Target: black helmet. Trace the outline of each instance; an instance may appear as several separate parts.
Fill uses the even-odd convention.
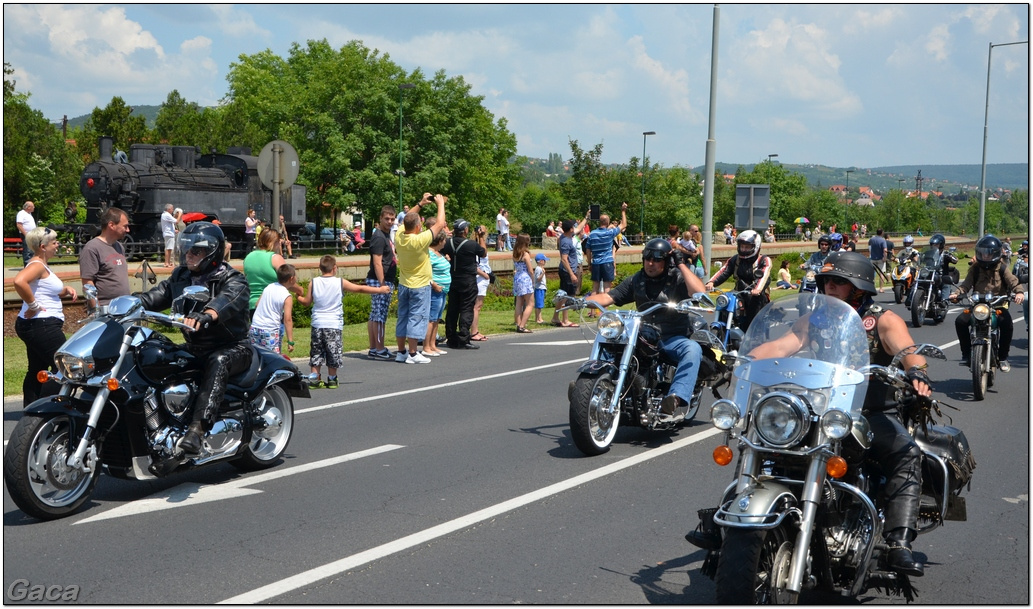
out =
[[[874,294],[878,292],[874,284],[875,274],[875,269],[869,259],[862,254],[850,251],[841,251],[830,254],[822,268],[816,276],[816,282],[820,291],[824,293],[825,277],[840,277],[848,280],[857,289]]]
[[[822,235],[818,240],[817,242],[819,246],[824,243],[825,244],[831,247],[832,241],[828,236],[824,235]]]
[[[666,240],[662,238],[654,238],[648,242],[642,251],[643,263],[648,259],[659,260],[666,260],[668,256],[672,253],[673,249],[670,243]]]
[[[190,224],[180,233],[179,242],[181,253],[180,265],[189,267],[194,274],[205,273],[219,266],[224,261],[225,247],[225,237],[223,231],[216,225],[209,222],[195,222]],[[196,264],[196,268],[190,268],[187,262],[187,256],[192,251],[198,252],[204,256]]]
[[[975,249],[975,259],[977,264],[984,270],[989,270],[995,267],[1002,258],[1002,242],[993,235],[989,234],[980,239],[977,243]]]
[[[943,235],[938,233],[933,235],[930,239],[929,244],[931,246],[935,246],[942,250],[944,247],[946,242]]]

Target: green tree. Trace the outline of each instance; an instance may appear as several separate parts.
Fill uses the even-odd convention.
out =
[[[201,117],[201,110],[198,104],[194,102],[187,102],[176,89],[169,93],[161,106],[155,119],[154,138],[156,142],[172,145],[198,145],[200,137]]]
[[[104,109],[95,108],[81,130],[76,134],[77,150],[86,163],[97,161],[99,153],[98,144],[100,136],[112,136],[115,150],[121,150],[129,154],[130,145],[147,141],[150,135],[145,118],[141,115],[134,116],[132,107],[128,106],[121,97],[115,96]]]

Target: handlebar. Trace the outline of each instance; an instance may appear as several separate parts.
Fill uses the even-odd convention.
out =
[[[191,332],[195,331],[195,328],[185,323],[185,316],[181,314],[167,314],[149,311],[144,311],[139,319],[146,321],[157,323],[177,328],[186,331]]]

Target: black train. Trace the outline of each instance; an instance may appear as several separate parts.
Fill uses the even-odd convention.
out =
[[[237,244],[243,240],[245,218],[249,209],[255,209],[257,218],[270,227],[272,220],[272,191],[263,186],[257,172],[258,157],[249,155],[250,149],[230,148],[227,154],[200,154],[197,147],[136,144],[131,146],[128,159],[120,150],[112,157],[112,137],[101,137],[99,161],[87,165],[80,178],[80,188],[87,205],[86,224],[60,227],[75,234],[80,245],[98,232],[97,224],[100,213],[112,206],[120,207],[129,214],[131,226],[126,242],[128,253],[137,255],[162,252],[163,248],[160,226],[160,217],[168,203],[188,214],[194,212],[205,214],[207,220],[217,219],[229,240]],[[293,234],[306,223],[305,186],[295,185],[280,194],[280,208],[289,232]]]

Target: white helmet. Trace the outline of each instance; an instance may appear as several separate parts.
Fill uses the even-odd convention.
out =
[[[755,230],[746,230],[739,234],[736,240],[738,255],[742,258],[748,259],[758,255],[761,248],[762,238]]]

